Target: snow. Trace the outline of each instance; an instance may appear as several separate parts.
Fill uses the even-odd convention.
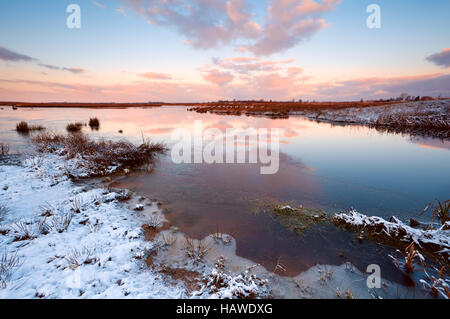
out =
[[[24,160],[22,166],[0,166],[0,202],[8,207],[8,212],[0,222],[1,228],[4,232],[0,236],[0,255],[7,251],[9,256],[16,255],[20,262],[5,279],[5,288],[0,290],[0,298],[180,298],[186,296],[186,291],[180,287],[173,287],[165,283],[160,275],[147,270],[141,256],[155,244],[144,240],[141,226],[149,212],[160,213],[155,203],[146,205],[147,212],[133,210],[120,201],[124,195],[101,188],[88,189],[74,184],[65,174],[66,163],[64,159],[55,155],[46,155]],[[34,239],[17,240],[20,225],[27,227],[32,231]],[[64,216],[71,216],[72,218],[66,230],[61,232],[61,222]],[[45,217],[40,215],[50,211],[52,215]],[[46,231],[42,231],[42,224],[46,224]]]

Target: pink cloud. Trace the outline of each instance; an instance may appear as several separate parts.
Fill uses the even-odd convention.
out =
[[[228,72],[222,72],[216,69],[212,69],[208,70],[205,70],[203,76],[204,79],[209,82],[213,83],[217,85],[224,85],[232,81],[234,78],[232,74]]]
[[[157,25],[172,27],[176,29],[179,33],[187,37],[187,39],[194,47],[201,48],[208,48],[216,46],[220,44],[227,44],[236,38],[253,38],[259,35],[261,31],[258,24],[251,20],[250,8],[245,0],[231,0],[227,1],[219,0],[179,0],[175,1],[159,0],[123,0],[136,12],[150,23]]]
[[[163,73],[145,72],[147,73],[143,73],[137,74],[140,76],[150,80],[171,80],[172,78],[172,76],[168,74]]]
[[[237,40],[244,43],[235,49],[240,52],[250,51],[257,55],[268,55],[289,49],[312,36],[320,30],[328,26],[325,20],[321,16],[326,12],[334,9],[342,0],[269,0],[263,27],[253,20],[254,13],[250,4],[250,0],[149,0],[123,0],[136,12],[150,23],[162,26],[172,27],[185,37],[194,48],[209,48],[221,45],[234,44]]]

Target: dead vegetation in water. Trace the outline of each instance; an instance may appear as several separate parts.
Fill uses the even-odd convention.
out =
[[[83,125],[83,123],[79,122],[75,122],[77,123],[70,123],[66,126],[66,130],[69,132],[74,133],[81,132]]]
[[[194,291],[200,288],[200,279],[201,275],[198,271],[193,271],[182,268],[174,268],[163,266],[159,272],[173,279],[175,283],[180,281],[184,283],[189,293],[190,292]]]
[[[398,253],[402,254],[402,258],[400,260],[398,257],[390,255],[388,256],[392,259],[399,269],[401,269],[407,273],[411,273],[417,270],[416,266],[419,264],[421,266],[421,270],[425,270],[424,258],[420,252],[416,250],[413,242],[407,246],[404,251],[397,250],[397,254]]]
[[[78,158],[87,167],[90,176],[101,176],[106,175],[111,172],[111,168],[118,169],[130,169],[137,168],[152,162],[156,154],[164,153],[167,149],[166,146],[160,143],[155,143],[144,139],[142,143],[138,146],[126,140],[118,141],[111,141],[102,139],[98,140],[94,140],[82,133],[64,135],[48,132],[43,132],[32,138],[32,140],[40,152],[55,153],[62,156],[66,156],[67,159]]]
[[[98,130],[100,127],[100,122],[98,118],[96,117],[89,119],[89,123],[88,123],[91,129],[96,130]]]
[[[202,260],[209,252],[211,248],[211,243],[206,239],[198,240],[190,238],[186,235],[185,234],[184,242],[184,246],[183,248],[185,252],[187,257],[188,257],[196,263],[202,261]]]
[[[446,273],[446,268],[444,265],[438,272],[437,276],[431,276],[425,272],[427,280],[422,279],[420,281],[425,289],[429,290],[429,292],[434,298],[442,297],[446,299],[450,299],[450,280],[445,279]]]
[[[151,218],[146,224],[142,225],[142,229],[144,230],[144,234],[145,238],[147,241],[151,241],[159,234],[163,231],[170,229],[170,224],[166,222],[167,223],[162,223],[158,217],[156,220],[156,216],[155,219]]]
[[[445,200],[447,201],[442,202],[437,199],[435,199],[435,200],[429,203],[425,208],[420,215],[422,215],[426,213],[429,209],[433,209],[432,211],[432,215],[433,221],[437,219],[446,230],[450,230],[450,226],[446,224],[450,221],[450,200]]]
[[[23,121],[17,124],[16,125],[16,131],[23,134],[27,134],[33,131],[42,131],[46,128],[40,125],[29,125],[27,122]]]
[[[256,207],[252,213],[258,214],[262,213],[269,214],[274,220],[298,235],[301,235],[313,226],[327,222],[329,218],[326,212],[320,209],[306,208],[301,205],[297,206],[291,203],[285,203],[281,204],[275,201],[260,201],[256,200]]]
[[[2,142],[0,142],[0,156],[4,156],[9,154],[9,149],[10,151],[9,144]]]

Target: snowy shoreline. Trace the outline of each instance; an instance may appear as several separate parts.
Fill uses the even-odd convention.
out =
[[[430,101],[410,102],[380,106],[357,108],[329,109],[296,111],[290,112],[289,115],[300,115],[315,121],[336,124],[346,125],[350,124],[357,125],[364,125],[381,130],[391,131],[397,133],[408,133],[414,135],[428,136],[440,138],[450,138],[450,100],[443,100],[441,101]]]

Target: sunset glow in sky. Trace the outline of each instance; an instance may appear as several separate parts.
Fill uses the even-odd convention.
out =
[[[234,0],[16,0],[0,2],[0,100],[21,101],[138,102],[157,101],[177,102],[206,101],[221,99],[334,100],[352,100],[395,97],[403,93],[414,95],[450,96],[450,1],[443,0]],[[367,16],[366,7],[373,3],[378,4],[381,9],[381,29],[369,29],[366,24]],[[81,6],[81,29],[70,29],[65,25],[69,14],[66,9],[72,2]]]

